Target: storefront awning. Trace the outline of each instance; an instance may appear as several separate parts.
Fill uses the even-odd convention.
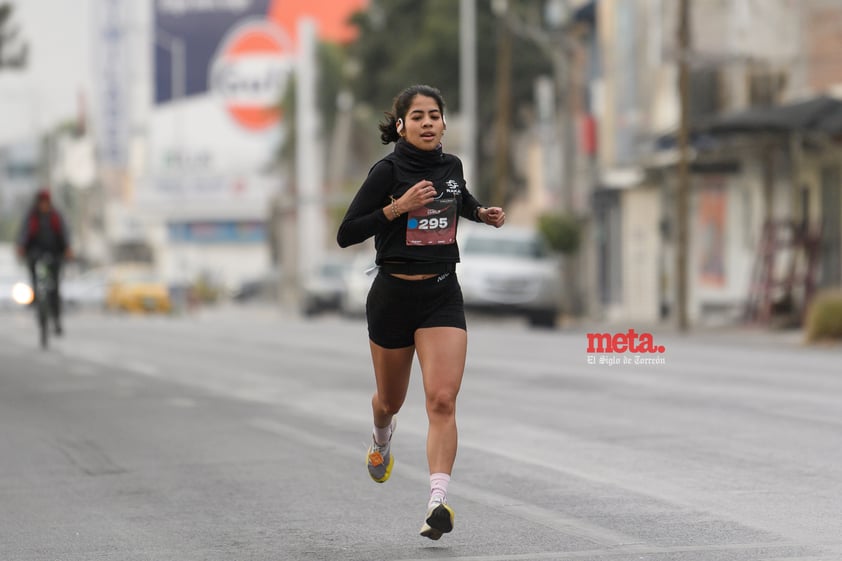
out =
[[[741,133],[790,132],[804,132],[817,131],[832,134],[842,133],[842,101],[831,97],[823,96],[803,101],[776,106],[758,107],[719,116],[701,127],[705,132],[716,135]]]

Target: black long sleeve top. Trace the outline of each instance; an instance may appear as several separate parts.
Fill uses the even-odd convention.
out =
[[[453,263],[459,262],[459,251],[456,242],[439,245],[407,245],[408,222],[413,219],[406,213],[389,222],[382,209],[402,195],[417,182],[425,179],[431,181],[436,189],[438,199],[455,199],[458,216],[479,222],[477,212],[481,205],[467,189],[461,161],[456,156],[444,153],[440,146],[434,151],[422,151],[402,139],[396,143],[394,151],[374,165],[350,205],[337,233],[337,243],[344,248],[364,241],[374,235],[375,240],[376,262],[379,266],[385,262],[408,262]]]

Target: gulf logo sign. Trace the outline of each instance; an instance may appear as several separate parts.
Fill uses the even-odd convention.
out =
[[[253,131],[263,130],[278,122],[281,117],[278,104],[293,70],[294,60],[289,41],[281,29],[265,20],[255,20],[238,25],[227,34],[211,63],[210,76],[210,88],[222,101],[230,115],[240,126]]]

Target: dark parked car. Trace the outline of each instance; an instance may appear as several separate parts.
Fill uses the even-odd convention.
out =
[[[339,311],[346,288],[346,277],[350,264],[348,260],[337,257],[327,257],[317,264],[313,271],[304,278],[302,289],[302,310],[304,314],[309,316],[328,311]]]

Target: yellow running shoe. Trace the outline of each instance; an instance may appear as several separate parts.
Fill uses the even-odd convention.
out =
[[[369,447],[367,455],[367,466],[370,477],[376,482],[382,483],[389,479],[394,462],[394,458],[390,451],[391,434],[393,434],[396,427],[396,417],[392,417],[390,440],[384,445],[378,445],[372,435],[372,445]]]

